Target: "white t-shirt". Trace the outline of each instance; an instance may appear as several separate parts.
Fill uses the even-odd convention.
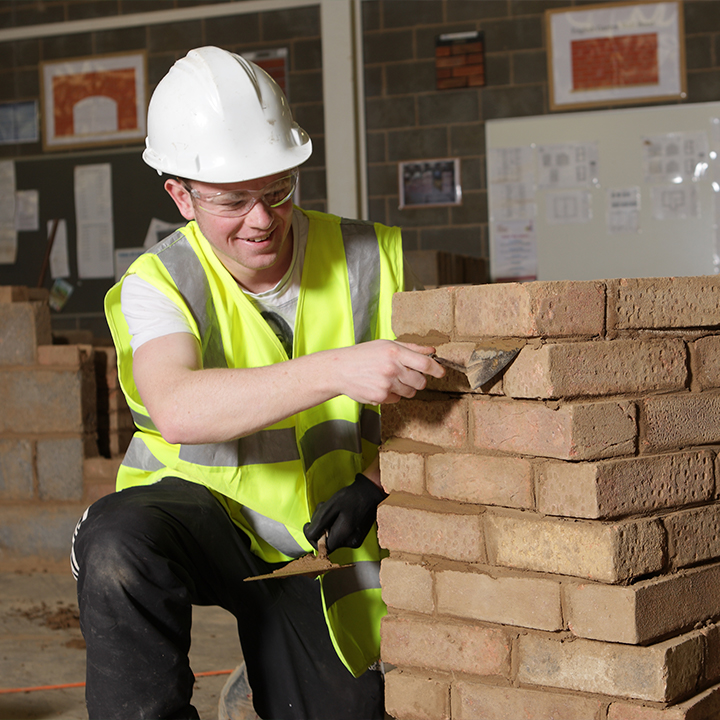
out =
[[[124,279],[121,291],[121,309],[128,325],[133,353],[148,340],[179,332],[193,333],[186,318],[180,309],[159,290],[145,280],[133,274]],[[243,291],[251,300],[275,332],[286,350],[288,357],[292,357],[292,339],[303,264],[309,229],[309,219],[295,207],[292,218],[293,246],[293,256],[288,270],[276,286],[269,290],[258,294]],[[422,285],[405,262],[405,289],[421,289]]]

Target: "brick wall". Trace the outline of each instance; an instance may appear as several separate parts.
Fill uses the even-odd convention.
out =
[[[0,286],[0,468],[0,564],[28,556],[49,560],[67,560],[72,530],[83,509],[99,497],[114,490],[116,471],[130,438],[131,415],[118,387],[114,350],[85,344],[53,344],[47,291],[15,286]]]
[[[513,339],[525,346],[501,376],[472,392],[463,373],[453,370],[415,398],[385,407],[381,473],[389,498],[379,509],[379,535],[390,556],[382,562],[381,581],[389,612],[383,623],[382,656],[391,669],[387,676],[387,709],[401,720],[439,719],[687,720],[720,717],[720,469],[719,277],[704,277],[509,284],[446,288],[395,296],[394,325],[399,337],[433,343],[441,355],[494,338]]]

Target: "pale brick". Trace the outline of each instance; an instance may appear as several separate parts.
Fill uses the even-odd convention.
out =
[[[523,719],[550,720],[598,720],[604,717],[604,711],[607,703],[601,699],[576,696],[570,694],[513,687],[490,685],[458,679],[452,686],[452,720],[519,720]]]
[[[77,345],[40,345],[37,350],[37,360],[39,365],[60,366],[64,366],[76,369],[80,369],[81,363],[85,361],[92,352],[91,346]]]
[[[465,399],[441,400],[433,400],[429,401],[416,399],[406,400],[383,406],[382,417],[383,438],[398,437],[448,448],[460,449],[465,446],[467,438],[467,407]]]
[[[691,352],[691,364],[694,387],[700,390],[720,388],[720,364],[717,359],[720,355],[720,336],[709,336],[695,341],[689,345]]]
[[[385,709],[391,716],[405,718],[409,720],[450,720],[450,679],[441,679],[431,674],[394,669],[385,674]]]
[[[34,497],[34,476],[33,457],[34,449],[32,441],[25,439],[0,439],[0,497],[3,501],[12,500],[28,500]]]
[[[431,290],[397,293],[393,296],[392,305],[392,327],[396,336],[436,336],[440,341],[449,339],[453,331],[454,288],[438,288]]]
[[[502,624],[552,631],[562,630],[563,626],[559,581],[530,577],[493,576],[485,572],[436,571],[437,612],[441,614]]]
[[[641,449],[646,452],[676,449],[682,447],[716,443],[720,442],[720,393],[689,393],[651,396],[640,400],[641,417]]]
[[[105,481],[114,482],[116,478],[122,458],[109,459],[104,457],[99,456],[97,457],[86,457],[83,462],[83,474],[86,479],[94,479],[98,481]]]
[[[403,667],[427,668],[447,672],[460,672],[476,675],[509,677],[511,640],[503,629],[477,626],[465,623],[423,619],[419,617],[404,617],[391,614],[383,618],[381,633],[381,656],[384,662]]]
[[[608,709],[607,720],[715,720],[720,717],[720,685],[716,685],[679,704],[664,708],[642,706],[619,702],[613,702]]]
[[[720,276],[697,276],[691,277],[643,278],[608,281],[608,329],[639,329],[709,327],[720,325]]]
[[[51,344],[52,340],[50,328],[49,308],[41,303],[31,302],[0,303],[0,365],[33,365],[36,361],[38,344]]]
[[[473,431],[473,444],[479,449],[571,460],[588,460],[634,454],[637,431],[635,406],[632,402],[612,400],[549,405],[542,402],[522,401],[481,397],[474,397],[470,402],[470,412]]]
[[[660,570],[663,566],[664,532],[659,521],[646,518],[610,524],[553,519],[527,515],[514,516],[486,513],[484,517],[488,557],[492,564],[516,568],[585,578],[610,583],[620,582]]]
[[[720,624],[707,624],[699,630],[705,639],[705,668],[704,678],[706,682],[715,683],[720,679]]]
[[[29,302],[29,294],[27,286],[0,286],[0,303]]]
[[[506,371],[503,380],[503,388],[506,395],[518,398],[553,398],[607,395],[656,391],[683,390],[688,379],[686,343],[679,339],[647,340],[633,339],[575,343],[545,344],[538,347],[526,346]]]
[[[583,463],[549,462],[543,464],[538,474],[538,510],[544,514],[584,518],[612,518],[712,500],[714,490],[714,458],[710,451],[702,451],[616,459]]]
[[[675,634],[709,618],[720,616],[720,565],[713,565],[635,583],[628,586],[610,586],[602,584],[569,584],[564,587],[565,605],[569,627],[574,634],[584,638],[630,644],[646,644],[661,637]]]
[[[505,283],[456,288],[455,323],[457,339],[469,339],[486,336],[509,337],[539,337],[600,336],[604,333],[605,311],[605,288],[603,282],[585,281],[561,281],[557,282]]]
[[[720,502],[711,505],[684,510],[664,516],[662,521],[666,529],[668,540],[668,553],[672,567],[684,567],[720,557]]]
[[[519,637],[517,680],[522,683],[657,702],[673,702],[691,693],[702,675],[703,643],[701,635],[696,631],[651,646],[641,647],[577,639],[571,642],[529,634]]]
[[[381,566],[380,577],[383,599],[388,606],[396,608],[429,614],[434,611],[433,588],[433,581],[431,571],[425,566],[411,563],[390,557],[383,559]]]
[[[37,444],[37,468],[39,496],[41,500],[80,500],[83,495],[83,478],[84,444],[80,437],[57,439],[38,439]]]
[[[425,487],[425,457],[420,453],[409,451],[395,451],[396,449],[401,450],[405,441],[391,440],[380,448],[379,460],[380,464],[380,476],[382,485],[386,492],[405,492],[419,495],[424,493]],[[406,444],[412,447],[411,443]]]
[[[532,462],[523,458],[468,454],[438,453],[428,457],[426,462],[427,472],[426,484],[429,493],[436,497],[477,504],[494,505],[518,508],[532,508],[534,503],[533,494],[534,473]]]
[[[0,395],[3,399],[3,411],[0,415],[0,432],[31,433],[78,432],[95,427],[95,413],[96,402],[94,390],[87,381],[86,374],[82,371],[44,370],[0,371]]]
[[[391,551],[435,555],[450,559],[471,562],[483,562],[485,555],[481,517],[467,508],[454,504],[397,494],[392,494],[378,509],[377,519],[380,544]]]

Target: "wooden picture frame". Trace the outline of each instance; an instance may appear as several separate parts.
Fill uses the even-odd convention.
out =
[[[42,135],[44,151],[93,146],[118,144],[145,140],[146,132],[147,87],[146,53],[142,52],[112,54],[44,62],[40,64]]]
[[[670,0],[666,2],[620,2],[545,10],[550,107],[552,111],[677,100],[686,98],[686,75],[683,9],[682,0]]]

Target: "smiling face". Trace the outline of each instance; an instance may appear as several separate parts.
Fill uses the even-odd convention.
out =
[[[278,283],[289,267],[292,257],[292,199],[274,208],[269,207],[262,201],[258,201],[247,214],[240,217],[229,217],[213,214],[200,205],[181,182],[175,179],[167,179],[165,187],[185,219],[196,220],[201,231],[212,247],[217,257],[243,288],[255,293],[270,289]],[[287,173],[278,174],[245,182],[222,184],[213,184],[191,181],[189,185],[203,195],[221,192],[258,191]]]

